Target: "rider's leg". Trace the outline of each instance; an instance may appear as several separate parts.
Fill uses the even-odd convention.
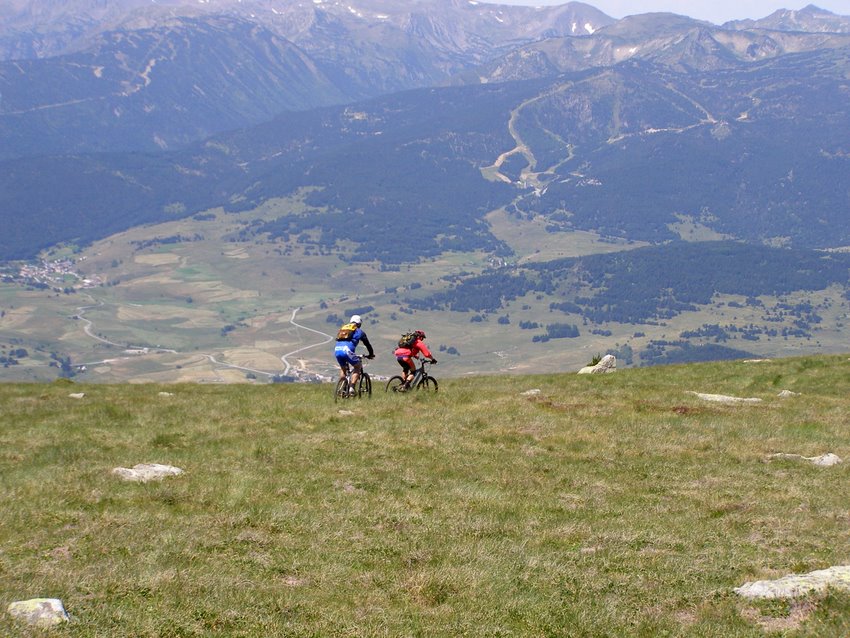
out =
[[[347,375],[348,371],[349,364],[347,359],[347,355],[340,351],[336,351],[335,355],[339,368],[339,379],[343,379]]]
[[[356,387],[362,371],[362,363],[358,361],[358,362],[352,365],[353,370],[351,377],[351,388],[353,391]]]

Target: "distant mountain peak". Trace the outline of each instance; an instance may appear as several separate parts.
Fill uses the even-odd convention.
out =
[[[764,29],[782,31],[818,33],[850,33],[850,16],[842,16],[823,9],[813,4],[810,4],[799,10],[780,9],[766,17],[758,20],[746,20],[732,21],[723,25],[727,28],[738,29]]]
[[[813,4],[809,4],[798,12],[801,13],[811,13],[822,14],[835,15],[835,14],[827,10],[822,9]]]

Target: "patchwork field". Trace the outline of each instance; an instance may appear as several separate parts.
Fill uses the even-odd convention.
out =
[[[653,324],[589,324],[580,316],[551,311],[552,298],[532,293],[510,302],[496,314],[415,309],[410,304],[445,289],[456,275],[481,272],[499,262],[492,255],[455,253],[395,268],[343,260],[344,252],[324,250],[295,238],[283,241],[244,234],[259,220],[304,213],[301,201],[278,199],[251,213],[232,214],[216,211],[194,218],[134,229],[75,252],[61,249],[49,258],[72,257],[78,277],[102,283],[67,293],[10,282],[0,283],[0,356],[12,349],[26,349],[28,356],[0,369],[1,380],[50,380],[59,374],[62,360],[78,378],[110,382],[130,380],[244,382],[265,382],[279,374],[320,380],[336,374],[328,342],[339,321],[355,310],[365,316],[365,329],[378,353],[372,371],[379,376],[394,373],[396,364],[390,353],[400,333],[417,327],[426,331],[444,377],[474,374],[576,371],[598,355],[616,353],[621,367],[641,364],[640,354],[655,341],[671,341],[708,323],[774,329],[793,325],[794,317],[764,319],[777,304],[809,304],[822,318],[807,337],[736,336],[725,344],[757,357],[841,351],[846,345],[847,299],[844,287],[778,298],[760,297],[761,307],[752,307],[743,296],[717,297],[708,305]],[[520,263],[635,248],[603,240],[589,233],[547,233],[543,220],[520,224],[503,212],[489,215],[494,234],[511,245]],[[540,331],[520,327],[559,322],[577,324],[580,337],[534,342]]]

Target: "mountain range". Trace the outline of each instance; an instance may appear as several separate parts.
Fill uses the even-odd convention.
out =
[[[241,2],[218,0],[201,4],[100,2],[54,3],[39,1],[0,9],[7,17],[0,25],[0,73],[2,158],[40,152],[171,149],[217,132],[257,124],[281,112],[349,102],[412,88],[445,85],[454,77],[519,46],[542,39],[590,31],[613,21],[588,5],[570,4],[541,11],[525,7],[502,7],[447,0],[401,3],[384,0],[368,0],[355,7],[339,2]],[[62,121],[62,145],[50,134]]]
[[[61,242],[83,246],[136,226],[199,216],[212,209],[246,215],[282,198],[300,197],[307,211],[260,218],[231,237],[244,242],[301,242],[347,263],[376,263],[392,268],[453,253],[483,253],[510,270],[519,256],[493,225],[493,214],[503,215],[518,227],[540,223],[555,240],[586,232],[618,246],[650,247],[626,267],[649,273],[666,258],[697,278],[701,261],[721,255],[744,268],[776,267],[764,294],[789,291],[776,278],[815,288],[847,285],[841,249],[850,245],[850,137],[850,18],[812,7],[717,25],[674,14],[646,14],[615,20],[587,4],[572,2],[552,7],[521,7],[456,0],[228,1],[0,0],[0,259],[28,259]],[[618,308],[626,289],[602,275],[607,266],[585,262],[558,265],[558,282],[498,270],[451,283],[445,294],[407,298],[408,305],[499,313],[504,307],[469,304],[468,291],[521,276],[523,294],[550,295],[580,315],[628,322],[657,320],[678,292],[657,286],[645,295],[657,309],[600,314],[599,307]],[[819,279],[796,278],[790,250],[798,262],[830,275]],[[417,241],[410,245],[397,241],[400,228],[415,228]],[[604,256],[610,273],[625,273],[623,263]],[[728,248],[729,241],[758,250],[747,255]],[[606,288],[619,291],[617,300],[600,301]],[[692,303],[680,289],[678,311]],[[741,290],[717,285],[715,293]]]
[[[310,186],[310,202],[329,211],[288,225],[321,228],[325,243],[337,240],[332,218],[351,210],[369,220],[369,232],[352,231],[362,258],[388,258],[389,219],[417,220],[428,231],[417,249],[420,257],[453,247],[495,250],[481,218],[499,206],[518,216],[544,215],[554,230],[588,230],[619,239],[660,242],[678,238],[677,225],[687,221],[722,238],[815,248],[850,245],[847,211],[848,140],[839,132],[849,130],[846,78],[850,72],[850,46],[837,46],[844,34],[774,32],[770,41],[793,40],[802,52],[762,55],[753,50],[750,62],[717,42],[753,38],[762,31],[732,31],[672,15],[645,15],[594,28],[590,19],[605,20],[587,6],[572,4],[541,11],[535,26],[515,30],[514,41],[539,38],[499,57],[488,80],[463,83],[446,71],[447,86],[409,89],[339,106],[319,104],[342,99],[342,87],[295,45],[237,16],[168,17],[169,25],[98,35],[96,48],[55,58],[5,61],[5,78],[14,73],[19,90],[3,91],[2,129],[6,157],[0,172],[0,203],[7,219],[0,256],[25,258],[53,243],[71,240],[84,243],[137,224],[190,215],[217,206],[242,210]],[[503,9],[447,1],[434,5],[445,26],[465,15],[464,38],[447,38],[441,46],[474,43],[474,60],[506,47],[507,35],[473,38],[468,33]],[[574,42],[600,49],[589,68],[566,71],[541,62],[542,47],[561,52]],[[353,14],[320,2],[313,7],[311,27]],[[614,39],[640,46],[642,52],[610,65]],[[270,115],[278,101],[274,86],[303,107]],[[412,11],[406,20],[351,17],[348,21],[413,25]],[[496,82],[504,65],[531,79]],[[592,35],[562,36],[562,31],[575,29],[580,16]],[[802,12],[820,26],[826,14],[810,7]],[[529,8],[505,7],[506,15],[535,13]],[[347,23],[343,41],[354,39],[354,27]],[[364,53],[358,62],[362,70],[373,57]],[[264,120],[250,127],[238,127],[243,120]],[[218,126],[232,131],[205,135]],[[835,17],[836,30],[850,22]],[[62,98],[66,105],[47,108]]]
[[[850,18],[837,16],[811,6],[799,11],[779,12],[763,20],[719,26],[671,14],[646,14],[617,21],[588,5],[575,2],[553,7],[523,7],[448,0],[329,2],[215,0],[203,3],[97,0],[66,2],[1,0],[0,15],[0,159],[34,155],[111,151],[154,151],[180,148],[219,132],[259,124],[280,113],[343,104],[415,88],[521,80],[614,65],[630,59],[647,60],[679,71],[728,69],[789,54],[850,46]]]

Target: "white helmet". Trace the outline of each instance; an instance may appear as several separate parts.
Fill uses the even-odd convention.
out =
[[[350,323],[358,324],[358,325],[362,324],[362,321],[360,315],[354,314],[356,315],[352,315],[350,319]]]

